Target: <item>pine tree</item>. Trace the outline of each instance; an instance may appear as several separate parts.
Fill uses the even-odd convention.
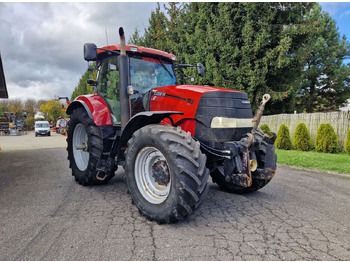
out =
[[[315,24],[315,29],[313,35],[308,38],[303,51],[307,61],[305,65],[304,70],[299,79],[297,106],[298,104],[298,111],[315,112],[329,110],[336,110],[349,98],[350,92],[349,86],[350,82],[350,68],[342,63],[344,57],[350,55],[350,44],[346,41],[345,37],[340,38],[335,22],[327,13],[321,11],[320,5],[316,4],[307,20]]]

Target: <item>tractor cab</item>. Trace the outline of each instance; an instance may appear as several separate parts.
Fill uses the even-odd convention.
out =
[[[151,92],[154,88],[161,87],[174,86],[178,84],[177,77],[175,73],[175,68],[197,67],[199,76],[204,76],[204,68],[202,64],[194,65],[173,64],[177,61],[177,57],[169,53],[154,49],[133,45],[126,45],[127,69],[127,89],[130,100],[131,117],[141,112],[150,110],[150,102]],[[119,83],[120,77],[118,62],[118,58],[120,55],[120,44],[97,48],[95,44],[89,44],[84,45],[84,57],[86,61],[95,61],[97,66],[98,72],[97,81],[90,81],[95,87],[95,93],[101,96],[105,101],[110,109],[112,120],[114,125],[121,125],[121,118],[120,91],[122,88]]]

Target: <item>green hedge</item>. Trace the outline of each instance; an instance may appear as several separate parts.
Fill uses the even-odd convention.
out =
[[[292,143],[290,137],[290,133],[288,128],[286,125],[282,124],[279,129],[278,131],[277,138],[275,142],[275,146],[279,149],[283,149],[288,150],[292,149]]]
[[[293,138],[293,148],[300,151],[307,151],[311,150],[312,146],[312,144],[309,132],[305,124],[304,123],[300,123],[297,127]]]
[[[350,153],[350,129],[349,129],[347,134],[347,138],[345,144],[345,150],[349,155]]]
[[[334,130],[331,124],[327,123],[328,124],[321,124],[317,132],[316,138],[315,141],[315,148],[317,152],[331,153],[335,153],[338,152],[338,140]]]
[[[263,132],[269,136],[273,136],[272,135],[270,128],[267,124],[264,124],[260,126],[260,128]]]

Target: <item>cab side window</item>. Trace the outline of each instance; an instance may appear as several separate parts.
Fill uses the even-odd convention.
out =
[[[102,62],[99,73],[98,78],[98,85],[97,89],[99,95],[103,97],[112,110],[112,116],[114,124],[121,124],[120,107],[120,96],[118,88],[119,80],[119,73],[117,63],[117,57],[113,56],[106,59]]]

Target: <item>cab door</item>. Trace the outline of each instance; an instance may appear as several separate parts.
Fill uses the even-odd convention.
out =
[[[119,72],[118,67],[117,56],[108,57],[102,61],[99,69],[99,73],[97,79],[97,92],[106,102],[109,107],[113,123],[113,125],[121,125],[121,121],[120,98],[120,93],[118,88],[119,78]]]

